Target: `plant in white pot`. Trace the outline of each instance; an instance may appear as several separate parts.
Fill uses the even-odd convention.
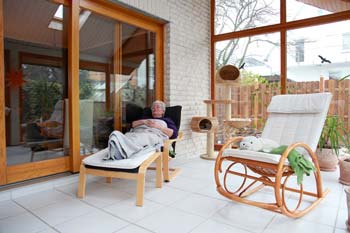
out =
[[[343,127],[342,121],[340,120],[338,116],[327,116],[321,135],[319,140],[318,147],[316,153],[319,163],[321,171],[335,171],[337,168],[339,151],[342,140],[343,135],[342,134],[343,130],[341,130]]]

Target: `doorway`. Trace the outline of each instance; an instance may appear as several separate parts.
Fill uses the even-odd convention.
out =
[[[149,105],[154,99],[163,99],[163,23],[147,18],[129,10],[129,17],[124,18],[119,13],[126,10],[115,4],[104,1],[84,0],[79,2],[79,11],[77,15],[72,14],[72,6],[65,1],[1,0],[2,10],[3,39],[0,43],[4,51],[4,65],[1,69],[5,81],[4,86],[0,86],[0,91],[3,95],[4,102],[0,107],[5,113],[0,119],[4,129],[1,139],[0,172],[0,185],[7,184],[68,171],[77,172],[82,158],[106,147],[109,135],[112,131],[125,129],[125,104],[132,102],[144,107]],[[75,61],[69,58],[71,51],[69,45],[73,40],[77,40],[79,45],[78,56],[72,56]],[[68,33],[74,21],[69,18],[74,18],[79,24],[72,37]],[[78,90],[79,99],[72,98],[72,90]],[[76,75],[70,75],[76,67],[78,71]],[[102,5],[107,5],[108,10],[103,10]]]

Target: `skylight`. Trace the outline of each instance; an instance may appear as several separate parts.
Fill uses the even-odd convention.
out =
[[[56,11],[54,15],[54,19],[55,18],[63,20],[63,5],[62,4],[60,5],[59,6]]]
[[[59,5],[53,17],[48,26],[48,28],[62,31],[63,29],[63,4]],[[91,13],[90,11],[84,10],[80,10],[79,17],[79,29],[81,29],[83,25],[84,25]]]

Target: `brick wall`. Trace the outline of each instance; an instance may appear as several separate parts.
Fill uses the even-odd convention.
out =
[[[190,123],[192,116],[200,116],[206,114],[206,107],[202,100],[210,98],[210,0],[199,0],[112,0],[115,2],[142,12],[148,15],[168,21],[166,25],[165,65],[165,89],[166,103],[170,105],[183,105],[182,115],[181,130],[184,134],[184,140],[177,144],[176,150],[179,157],[195,157],[206,152],[206,134],[192,133],[190,127]]]

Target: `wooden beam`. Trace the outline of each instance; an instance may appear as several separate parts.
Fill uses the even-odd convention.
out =
[[[350,20],[350,11],[345,11],[343,12],[335,13],[333,14],[316,17],[299,20],[283,23],[265,26],[239,31],[232,32],[218,35],[214,35],[213,42],[228,40],[240,37],[245,37],[262,34],[266,34],[276,32],[283,30],[291,30],[305,27],[309,27],[314,26],[341,21]]]
[[[146,15],[132,10],[121,6],[121,5],[109,1],[101,0],[80,0],[80,6],[85,9],[92,11],[98,14],[103,15],[115,19],[119,21],[126,22],[137,27],[143,28],[154,32],[157,31],[159,25],[165,24],[165,21],[155,19]]]
[[[141,56],[146,56],[153,53],[154,51],[154,49],[145,49],[143,50],[142,50],[126,53],[123,54],[123,58],[127,58]]]
[[[118,22],[115,23],[114,32],[114,47],[113,66],[113,70],[115,90],[113,94],[114,98],[114,129],[119,130],[121,130],[122,126],[122,84],[121,80],[122,70],[122,46],[123,48],[122,39],[122,24]]]
[[[7,174],[7,182],[8,184],[20,181],[27,180],[44,176],[65,172],[69,170],[70,166],[70,161],[69,157],[65,156],[59,158],[53,159],[34,162],[16,165],[9,166],[5,170]]]
[[[0,54],[0,108],[0,138],[2,138],[0,141],[0,185],[5,184],[7,179],[6,176],[6,168],[7,164],[6,157],[6,135],[5,126],[6,128],[5,121],[5,81],[4,74],[5,70],[4,63],[4,44],[3,23],[3,2],[4,1],[0,0]]]
[[[155,59],[156,57],[155,64],[155,91],[156,91],[155,95],[155,99],[162,100],[164,100],[164,31],[163,27],[158,27],[157,31],[156,32],[156,42]]]
[[[287,49],[286,42],[287,44],[286,34],[287,34],[285,29],[282,29],[280,33],[280,39],[281,43],[280,50],[280,74],[281,94],[286,94],[286,89],[287,63]],[[283,24],[287,23],[286,22],[287,15],[286,8],[286,1],[284,0],[280,0],[280,22]]]
[[[70,144],[71,172],[78,172],[80,165],[80,128],[79,87],[79,0],[71,0],[71,9],[69,13],[70,17],[69,16],[70,21],[68,26],[69,30],[68,37],[68,85],[69,107],[69,132],[70,138],[69,142]]]
[[[215,70],[216,65],[215,52],[215,44],[214,40],[215,28],[215,0],[211,0],[210,5],[211,5],[210,18],[210,42],[211,40],[210,49],[210,55],[211,53],[210,60],[210,76],[211,80],[210,83],[211,91],[211,95],[210,97],[213,101],[215,98],[215,76],[216,68]],[[217,115],[216,114],[216,109],[214,106],[213,111],[213,116]]]

